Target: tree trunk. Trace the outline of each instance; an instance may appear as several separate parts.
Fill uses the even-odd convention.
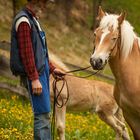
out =
[[[12,0],[13,8],[13,17],[15,17],[16,13],[16,0]]]

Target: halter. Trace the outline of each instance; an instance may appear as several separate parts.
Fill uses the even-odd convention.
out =
[[[113,52],[113,51],[115,48],[119,40],[120,38],[121,40],[121,29],[120,31],[121,28],[119,24],[118,31],[118,38],[117,36],[116,40],[114,44],[114,46],[111,50],[109,54],[109,58],[110,58]]]
[[[114,46],[111,50],[109,54],[109,58],[110,58],[113,52],[113,51],[115,48],[118,42],[121,37],[121,33],[120,26],[119,24],[118,31],[118,37],[116,38],[116,42],[115,40],[113,47]],[[93,53],[95,52],[95,44],[94,42]]]

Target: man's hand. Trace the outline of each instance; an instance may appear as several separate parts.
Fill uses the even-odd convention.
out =
[[[42,86],[39,80],[39,79],[35,80],[34,80],[30,83],[32,84],[32,88],[33,94],[38,95],[40,95],[42,92]]]
[[[65,74],[62,70],[55,68],[52,74],[54,78],[58,80],[62,80],[64,78]]]

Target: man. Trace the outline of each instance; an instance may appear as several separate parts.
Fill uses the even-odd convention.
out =
[[[55,68],[51,62],[49,61],[46,41],[45,37],[45,33],[42,30],[36,16],[40,11],[44,9],[44,6],[47,1],[48,0],[28,0],[27,4],[16,16],[13,22],[12,30],[11,35],[11,56],[10,61],[11,69],[14,75],[19,75],[25,79],[26,81],[34,114],[34,140],[49,140],[51,139],[50,128],[50,118],[49,114],[50,110],[50,101],[49,80],[49,73],[51,73],[56,76],[59,75],[63,74],[60,70]]]

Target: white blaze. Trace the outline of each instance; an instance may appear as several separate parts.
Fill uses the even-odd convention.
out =
[[[102,43],[107,34],[109,34],[111,32],[107,30],[106,31],[105,33],[104,31],[101,37],[101,39],[99,45],[99,47]]]
[[[107,54],[104,52],[98,52],[97,54],[96,50],[93,55],[92,53],[92,59],[93,57],[96,58],[101,58],[103,61],[104,63],[109,54]],[[111,32],[107,29],[104,29],[102,34],[101,37],[100,41],[98,46],[100,46],[103,42],[106,36],[107,35]]]

